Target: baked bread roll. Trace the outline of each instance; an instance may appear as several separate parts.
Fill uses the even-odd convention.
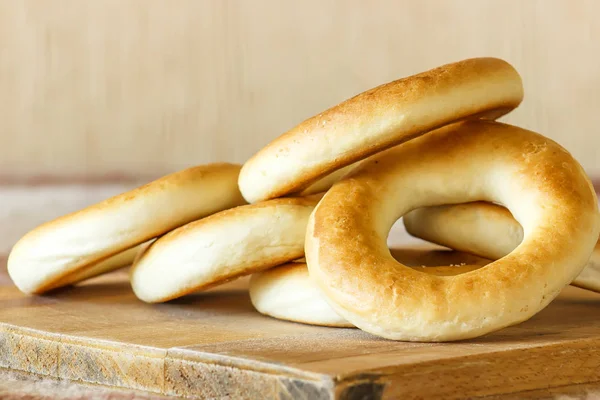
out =
[[[307,120],[273,141],[245,163],[239,177],[240,190],[247,201],[251,203],[301,191],[318,180],[335,171],[398,144],[455,121],[470,118],[494,119],[507,113],[519,105],[523,97],[523,89],[520,76],[511,65],[502,60],[494,58],[474,58],[446,65],[412,76],[382,85],[360,94]]]
[[[25,293],[40,293],[88,277],[90,273],[95,274],[111,270],[111,268],[93,266],[105,259],[132,248],[189,222],[222,210],[240,205],[245,203],[237,186],[237,179],[240,169],[239,165],[221,163],[193,167],[167,176],[128,192],[113,197],[79,211],[61,217],[37,227],[21,238],[13,248],[8,259],[8,273],[17,287]],[[85,270],[89,268],[99,268],[91,272]]]
[[[486,121],[466,121],[447,126],[391,149],[368,160],[329,190],[312,213],[307,227],[305,254],[311,278],[316,282],[336,313],[363,330],[388,339],[411,341],[450,341],[476,337],[527,320],[549,304],[584,268],[595,246],[600,230],[600,218],[596,195],[589,179],[577,161],[557,143],[536,133],[509,125]],[[524,228],[524,240],[514,251],[483,268],[453,276],[435,276],[414,270],[395,261],[388,250],[386,240],[392,224],[407,212],[422,207],[480,201],[500,203],[509,209]]]
[[[203,289],[227,282],[233,279],[291,261],[302,257],[304,252],[304,239],[308,217],[322,195],[314,195],[306,197],[276,199],[255,204],[242,206],[221,212],[178,228],[158,239],[141,252],[131,269],[130,276],[132,287],[137,297],[146,302],[164,302]]]

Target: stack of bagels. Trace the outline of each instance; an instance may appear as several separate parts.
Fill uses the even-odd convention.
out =
[[[132,264],[130,279],[135,295],[144,302],[163,302],[252,274],[249,291],[253,305],[261,313],[285,320],[328,326],[356,327],[384,338],[407,341],[449,341],[476,337],[527,320],[549,304],[565,286],[571,284],[600,292],[600,217],[595,190],[579,163],[563,147],[538,133],[494,121],[517,107],[523,99],[522,79],[511,65],[497,58],[475,58],[453,63],[373,88],[301,123],[266,146],[242,166],[226,163],[198,166],[169,175],[131,191],[44,224],[29,232],[14,246],[8,260],[8,272],[20,291],[38,294]],[[386,241],[392,225],[402,217],[409,234],[457,251],[390,251]]]

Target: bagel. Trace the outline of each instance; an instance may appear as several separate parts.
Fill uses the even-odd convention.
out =
[[[508,254],[522,242],[523,236],[523,229],[506,208],[494,204],[482,202],[421,208],[404,215],[403,222],[408,233],[414,236],[440,245],[485,257],[493,260],[501,258]],[[585,269],[577,276],[571,284],[589,290],[600,292],[600,241],[598,241]]]
[[[594,188],[579,163],[563,148],[551,140],[533,132],[509,125],[488,121],[464,121],[444,127],[377,155],[332,187],[324,196],[311,215],[306,232],[305,255],[310,274],[337,313],[362,330],[388,339],[410,341],[450,341],[476,337],[526,320],[542,309],[584,269],[600,233],[600,217]],[[421,207],[479,201],[497,202],[507,207],[524,228],[524,240],[510,254],[479,269],[454,276],[434,276],[411,269],[394,260],[387,247],[386,238],[393,223],[407,212]]]
[[[385,84],[358,95],[305,121],[273,141],[245,163],[239,177],[239,185],[244,198],[251,203],[298,192],[334,171],[388,148],[455,121],[468,118],[485,118],[494,119],[509,112],[521,103],[523,96],[522,80],[516,70],[505,61],[494,58],[474,58],[446,65],[412,76]]]
[[[113,197],[79,211],[61,217],[37,227],[21,238],[13,248],[8,259],[8,273],[17,287],[25,293],[40,293],[59,286],[70,280],[65,277],[74,274],[85,277],[85,270],[107,258],[143,243],[191,221],[245,203],[237,187],[237,178],[240,169],[239,165],[220,163],[193,167],[167,176],[128,192]]]
[[[304,250],[304,238],[308,217],[322,195],[303,197],[277,199],[230,209],[181,227],[163,236],[147,247],[137,258],[130,272],[130,279],[134,292],[139,299],[148,303],[163,302],[249,274],[302,257]]]
[[[249,292],[251,301],[256,310],[263,314],[279,319],[314,325],[334,327],[355,327],[350,323],[338,315],[331,307],[314,282],[310,279],[306,263],[302,262],[292,262],[253,274],[250,279]],[[443,276],[450,275],[472,271],[485,265],[491,261],[465,253],[444,250],[407,249],[396,249],[391,250],[393,257],[409,266],[425,272]],[[452,266],[439,266],[448,264]]]

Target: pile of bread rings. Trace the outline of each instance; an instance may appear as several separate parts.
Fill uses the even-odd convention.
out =
[[[130,281],[136,296],[144,302],[163,302],[250,274],[250,297],[258,312],[277,318],[317,325],[355,327],[384,338],[406,341],[450,341],[476,337],[527,320],[549,304],[565,286],[571,284],[600,292],[600,217],[595,190],[579,163],[557,143],[535,132],[494,121],[517,107],[523,99],[522,79],[511,65],[497,58],[475,58],[453,63],[368,90],[301,123],[266,146],[241,166],[227,163],[198,166],[163,177],[144,186],[44,224],[25,235],[13,248],[8,261],[8,272],[20,291],[38,294],[131,264]],[[396,254],[387,247],[387,236],[393,224],[402,217],[409,234],[458,251],[405,255]],[[429,257],[434,267],[421,267],[422,260]]]

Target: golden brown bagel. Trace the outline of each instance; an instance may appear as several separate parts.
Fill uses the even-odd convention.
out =
[[[254,307],[261,313],[275,318],[308,324],[335,327],[354,327],[351,323],[338,315],[331,307],[314,282],[310,279],[307,267],[305,262],[292,262],[253,274],[250,281],[249,290],[251,300]],[[414,249],[391,249],[392,256],[397,260],[421,271],[441,276],[454,275],[471,271],[486,265],[490,261],[469,254],[446,250]]]
[[[75,274],[86,277],[86,269],[103,260],[140,244],[191,221],[244,203],[237,186],[237,179],[240,165],[220,163],[194,167],[169,175],[136,189],[113,197],[94,205],[43,224],[26,234],[13,248],[8,259],[8,272],[17,287],[25,293],[41,293],[69,282],[67,276]]]
[[[505,114],[519,105],[523,97],[522,80],[514,68],[505,61],[494,58],[474,58],[442,66],[419,74],[385,84],[358,95],[322,113],[307,120],[273,141],[244,164],[239,179],[240,190],[247,201],[251,203],[300,191],[326,175],[385,149],[404,142],[443,125],[466,118],[485,118],[494,119]]]
[[[507,209],[498,205],[484,202],[474,202],[470,203],[421,208],[410,212],[404,216],[403,221],[407,231],[413,236],[454,249],[464,251],[494,260],[505,256],[517,247],[523,239],[523,230],[521,226]],[[600,292],[600,241],[598,241],[585,269],[577,276],[571,284],[589,290]]]
[[[319,286],[336,312],[359,328],[384,338],[412,341],[448,341],[476,337],[528,319],[542,309],[584,269],[598,237],[600,222],[596,195],[588,178],[579,164],[567,151],[553,141],[533,132],[500,123],[480,121],[468,121],[447,126],[375,156],[329,190],[312,213],[307,228],[305,255],[311,277]],[[469,202],[479,200],[497,202],[507,207],[524,228],[524,241],[513,252],[483,268],[455,276],[434,276],[416,271],[395,261],[387,248],[386,239],[392,224],[407,212],[420,207]]]
[[[135,261],[130,274],[132,287],[137,297],[146,302],[161,302],[176,298],[192,292],[226,282],[236,278],[299,258],[303,256],[305,231],[308,217],[322,195],[303,197],[277,199],[227,210],[181,227],[161,237],[145,249]]]

